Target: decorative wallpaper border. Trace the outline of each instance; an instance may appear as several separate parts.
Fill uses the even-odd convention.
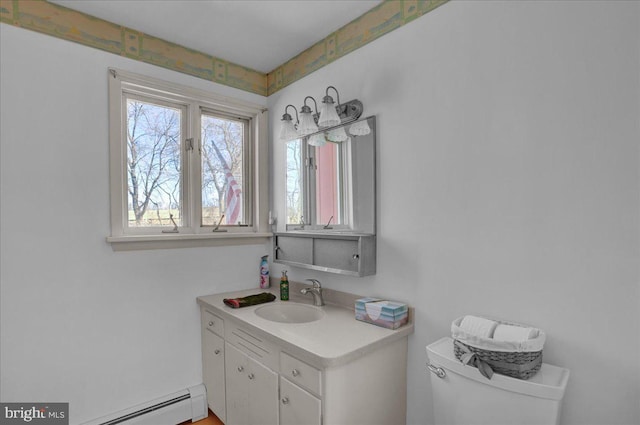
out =
[[[35,31],[183,73],[260,95],[268,96],[311,73],[389,32],[435,9],[450,0],[387,0],[331,34],[311,47],[267,74],[136,31],[44,0],[0,0],[0,22]]]
[[[49,35],[169,69],[246,91],[266,96],[267,78],[265,74],[222,59],[163,40],[62,6],[41,0],[0,0],[0,21],[9,24]]]
[[[270,95],[343,56],[437,8],[450,0],[386,0],[377,6],[336,31],[314,45],[267,74],[268,82],[267,93]]]

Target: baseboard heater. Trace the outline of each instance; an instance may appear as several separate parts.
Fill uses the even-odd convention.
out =
[[[206,391],[204,385],[200,385],[182,390],[114,414],[103,417],[87,423],[84,425],[176,425],[189,420],[194,421],[206,418],[208,414],[206,396]]]

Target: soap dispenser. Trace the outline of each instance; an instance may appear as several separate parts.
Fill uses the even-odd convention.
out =
[[[280,297],[282,301],[288,301],[289,299],[289,283],[286,270],[282,271],[282,276],[280,282]]]

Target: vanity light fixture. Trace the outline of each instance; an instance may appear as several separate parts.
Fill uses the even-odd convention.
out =
[[[292,105],[287,105],[285,108],[285,115],[284,113],[281,120],[282,124],[281,123],[280,140],[282,141],[290,141],[299,138],[299,134],[297,130],[297,126],[299,122],[297,109]],[[292,116],[286,112],[289,107],[292,107],[296,113],[296,122],[295,125],[292,121]]]
[[[287,105],[281,123],[280,140],[286,142],[315,134],[319,132],[331,131],[338,126],[355,121],[363,114],[363,103],[356,99],[345,103],[340,103],[339,94],[335,87],[329,86],[325,91],[319,114],[315,99],[311,96],[306,96],[299,116],[296,108],[292,105]],[[342,128],[330,133],[324,134],[320,137],[313,138],[314,146],[321,146],[327,141],[345,141],[348,137]],[[296,122],[294,123],[291,116],[287,111],[290,106],[296,111]],[[336,92],[337,105],[329,94],[330,88]],[[315,115],[307,102],[308,98],[313,100],[315,107]],[[369,134],[370,130],[362,130],[357,134],[352,132],[353,135],[360,135]],[[368,128],[365,122],[364,126]]]

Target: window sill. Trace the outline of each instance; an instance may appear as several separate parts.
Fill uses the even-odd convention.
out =
[[[185,248],[198,247],[243,245],[260,244],[266,243],[273,233],[267,232],[260,233],[232,233],[210,234],[177,234],[143,235],[113,236],[106,237],[106,241],[111,244],[113,251],[120,251]]]

